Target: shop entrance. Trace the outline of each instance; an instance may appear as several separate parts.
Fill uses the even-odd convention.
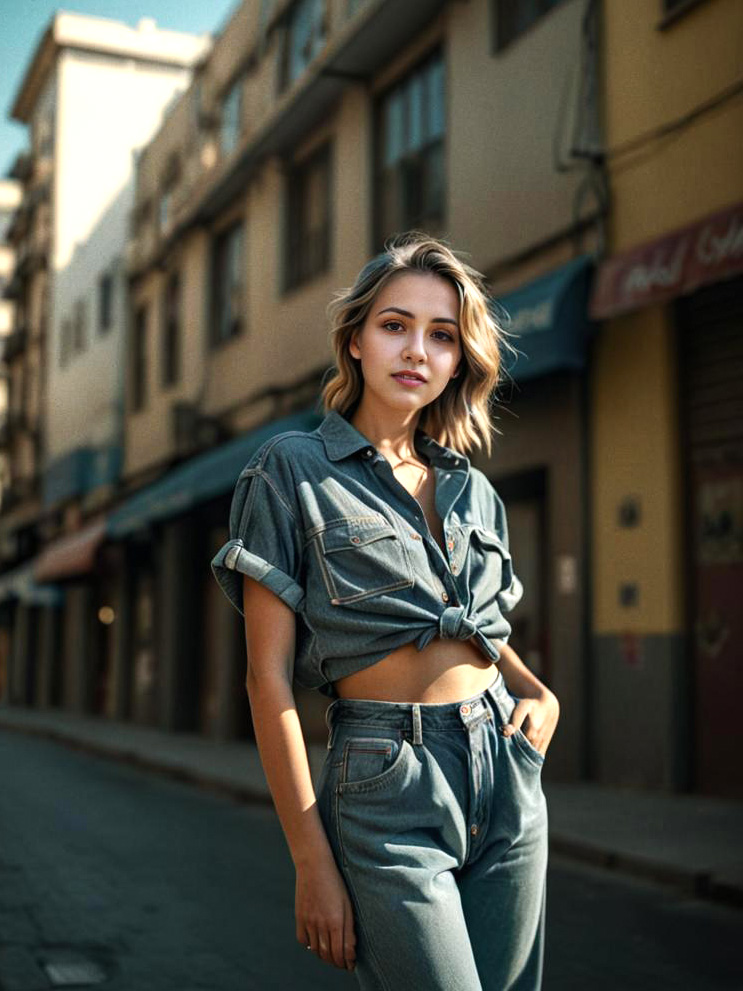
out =
[[[694,730],[694,788],[702,793],[743,798],[743,770],[738,756],[743,748],[743,726],[738,705],[743,691],[743,469],[743,276],[705,288],[677,301],[677,317],[681,338],[681,393],[687,529],[687,605],[692,715]]]

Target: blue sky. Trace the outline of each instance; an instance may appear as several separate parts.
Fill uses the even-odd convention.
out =
[[[8,119],[11,105],[36,46],[56,10],[63,10],[111,18],[135,26],[141,17],[153,17],[161,27],[200,34],[206,32],[217,33],[240,0],[124,0],[73,0],[62,6],[48,0],[0,0],[0,107],[2,111],[0,125],[0,178],[6,175],[17,153],[28,145],[26,127]]]

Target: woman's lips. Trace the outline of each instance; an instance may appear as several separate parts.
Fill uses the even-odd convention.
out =
[[[406,386],[421,386],[425,384],[424,380],[421,379],[414,376],[408,376],[398,373],[391,376],[397,380],[397,381]]]

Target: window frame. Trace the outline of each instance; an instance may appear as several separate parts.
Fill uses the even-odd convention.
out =
[[[245,218],[241,215],[213,233],[210,251],[210,346],[216,348],[240,336],[245,326],[245,315],[247,280],[246,275],[246,243]],[[220,285],[220,265],[223,257],[227,258],[225,265],[230,270],[235,264],[240,275],[237,288],[239,302],[237,312],[229,316],[230,327],[228,333],[222,333],[225,316],[221,310],[228,296],[232,295],[235,290],[234,286],[227,286],[227,279],[223,279]],[[237,261],[229,260],[232,251],[237,251]],[[237,248],[233,247],[236,240]]]
[[[72,335],[72,354],[78,354],[85,351],[88,343],[87,300],[81,296],[74,301],[72,323],[73,328]]]
[[[70,361],[73,351],[72,347],[73,335],[72,317],[68,314],[62,320],[60,324],[59,355],[59,368],[66,368]]]
[[[218,141],[220,157],[225,158],[232,154],[240,143],[243,131],[244,91],[245,78],[243,74],[238,74],[223,91],[220,102],[219,127]],[[230,143],[226,142],[225,137],[228,132],[231,136]],[[226,130],[229,123],[230,131]]]
[[[332,265],[332,232],[334,219],[333,202],[334,164],[334,139],[330,137],[324,141],[310,153],[287,169],[284,200],[285,205],[283,283],[282,290],[285,294],[295,290],[329,271]],[[313,174],[320,170],[324,196],[324,222],[318,232],[305,230],[305,216],[307,201]],[[310,240],[316,236],[319,249]]]
[[[279,94],[283,93],[304,75],[310,65],[327,45],[329,37],[329,0],[296,0],[288,9],[284,17],[283,24],[279,76]],[[309,53],[300,52],[304,60],[298,68],[294,66],[292,58],[295,35],[300,23],[301,13],[315,5],[322,6],[321,12],[313,17],[309,35],[304,44],[304,49],[311,42]]]
[[[177,385],[180,379],[181,350],[182,282],[179,270],[173,269],[168,273],[163,287],[161,299],[161,384],[165,389]]]
[[[113,327],[115,281],[113,271],[106,270],[99,274],[98,283],[98,330],[99,336],[105,336]]]
[[[374,97],[372,139],[374,143],[373,154],[372,249],[374,253],[381,251],[388,236],[398,230],[431,228],[432,233],[438,233],[447,223],[447,192],[448,186],[446,169],[449,133],[447,56],[445,44],[439,41],[401,75]],[[413,216],[405,213],[408,206],[404,203],[398,204],[396,217],[389,228],[382,201],[383,190],[388,187],[389,175],[385,162],[388,147],[385,131],[385,117],[392,100],[397,98],[401,99],[403,128],[402,143],[404,150],[393,166],[401,175],[399,182],[421,187],[421,177],[425,178],[426,167],[435,154],[441,156],[442,182],[441,199],[437,209],[426,215]],[[410,95],[416,80],[422,80],[420,117],[424,122],[432,118],[429,87],[426,74],[440,71],[443,76],[442,108],[442,130],[432,137],[426,131],[427,124],[421,124],[423,132],[420,145],[412,153],[408,150],[410,121]]]
[[[147,394],[147,349],[150,320],[150,305],[145,301],[134,306],[132,317],[132,350],[130,384],[130,393],[131,399],[130,408],[133,413],[141,412],[146,408]]]
[[[492,48],[493,55],[498,55],[531,30],[555,9],[562,4],[565,0],[532,0],[539,7],[535,16],[531,16],[528,22],[518,27],[511,27],[507,29],[510,33],[504,32],[503,25],[508,14],[505,9],[507,4],[521,4],[525,0],[491,0]]]

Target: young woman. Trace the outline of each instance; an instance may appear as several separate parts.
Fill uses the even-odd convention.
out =
[[[392,991],[535,991],[542,981],[547,855],[547,812],[540,773],[560,713],[556,696],[528,670],[507,642],[511,629],[504,616],[524,591],[512,567],[504,503],[483,473],[471,465],[464,451],[491,446],[489,400],[499,378],[502,332],[488,308],[484,279],[440,240],[414,231],[394,238],[330,304],[336,367],[323,392],[325,419],[314,432],[287,431],[270,438],[256,452],[237,480],[230,515],[230,538],[212,561],[215,577],[244,617],[248,659],[247,686],[259,753],[296,869],[296,938],[328,963],[355,971],[360,988]],[[293,680],[329,696],[327,753],[315,794],[292,689]]]

